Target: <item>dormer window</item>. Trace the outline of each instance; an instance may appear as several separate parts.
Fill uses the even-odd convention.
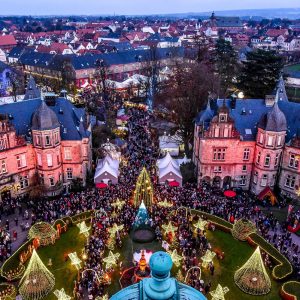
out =
[[[219,117],[219,122],[227,122],[227,114],[220,114]]]

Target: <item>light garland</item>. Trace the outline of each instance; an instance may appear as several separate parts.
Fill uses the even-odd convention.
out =
[[[253,295],[263,295],[268,293],[271,289],[271,282],[264,265],[261,255],[260,249],[258,246],[252,255],[242,267],[235,272],[234,276],[234,280],[236,284],[240,289],[246,293]]]
[[[115,202],[110,205],[114,208],[118,208],[116,209],[121,210],[125,204],[125,201],[121,200],[118,198],[117,198],[116,202]]]
[[[54,288],[55,282],[55,278],[53,274],[49,271],[40,258],[37,253],[35,249],[34,249],[28,265],[24,274],[20,281],[19,286],[19,291],[23,299],[28,300],[37,300],[42,299]]]
[[[57,232],[51,225],[51,224],[44,222],[38,222],[33,225],[30,229],[28,233],[29,240],[30,239],[36,239],[38,240],[40,245],[44,245],[45,246],[51,244],[53,244],[57,238]]]
[[[219,284],[218,284],[216,289],[214,291],[210,292],[211,296],[212,296],[212,300],[225,300],[225,294],[230,291],[229,290],[228,287],[223,287]]]
[[[82,221],[82,222],[77,224],[77,228],[78,227],[80,231],[79,234],[83,234],[86,237],[90,236],[89,235],[89,231],[91,227],[87,227],[86,223],[84,222],[86,221]]]
[[[237,239],[243,241],[245,241],[249,236],[251,234],[256,232],[256,227],[254,223],[253,223],[249,220],[244,219],[240,219],[234,223],[232,230],[232,236]]]
[[[176,249],[172,251],[167,251],[170,255],[172,260],[176,267],[179,267],[180,265],[181,260],[184,258],[178,254]]]
[[[67,295],[63,287],[61,290],[58,290],[58,289],[53,292],[55,296],[56,296],[58,300],[69,300],[72,298],[68,295]]]
[[[207,250],[203,257],[201,257],[202,261],[202,265],[205,269],[208,265],[208,264],[212,262],[214,257],[216,256],[216,253],[208,249]]]
[[[106,269],[109,269],[117,264],[118,258],[119,260],[120,255],[119,253],[115,253],[115,254],[111,251],[109,251],[109,255],[105,258],[103,260],[106,264]]]
[[[169,223],[167,225],[165,224],[162,225],[162,227],[166,234],[171,233],[172,233],[173,237],[174,236],[176,231],[177,231],[178,227],[173,225],[171,221],[169,221]]]
[[[153,188],[150,177],[145,167],[144,166],[137,180],[135,189],[134,194],[134,203],[135,207],[139,207],[143,200],[147,208],[152,206],[153,198]]]
[[[172,203],[167,201],[167,199],[164,199],[164,201],[161,201],[156,204],[161,207],[168,208],[173,207],[173,204]]]
[[[120,231],[123,230],[124,226],[123,224],[121,225],[117,225],[115,222],[114,224],[110,229],[109,227],[108,231],[110,235],[110,237],[115,237],[115,234]]]
[[[81,267],[81,262],[82,262],[80,258],[78,256],[76,252],[71,252],[73,253],[69,253],[68,256],[70,258],[71,262],[71,264],[75,266],[78,271]]]

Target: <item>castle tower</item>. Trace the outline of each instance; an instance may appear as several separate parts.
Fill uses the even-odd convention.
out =
[[[269,112],[262,116],[258,124],[258,131],[256,141],[254,164],[251,183],[251,191],[258,194],[267,187],[273,189],[276,183],[279,168],[281,160],[281,157],[285,142],[285,137],[287,129],[287,122],[284,114],[280,109],[278,105],[279,95],[279,89],[277,92],[274,105]]]
[[[41,104],[34,113],[32,117],[32,130],[33,146],[35,150],[37,165],[37,169],[40,182],[46,188],[48,195],[54,195],[58,193],[62,190],[62,170],[61,147],[60,125],[57,117],[54,111],[42,100]]]

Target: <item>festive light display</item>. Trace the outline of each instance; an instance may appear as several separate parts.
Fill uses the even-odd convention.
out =
[[[239,219],[239,220],[235,222],[232,229],[232,233],[233,237],[239,240],[244,241],[248,238],[249,235],[256,232],[256,227],[254,223],[253,223],[249,220],[243,219]]]
[[[180,265],[181,260],[183,259],[182,256],[181,256],[178,254],[176,249],[172,251],[167,251],[170,255],[172,259],[172,260],[176,267],[179,267]]]
[[[82,222],[77,224],[77,226],[80,230],[79,234],[80,232],[80,234],[84,234],[86,238],[87,237],[89,236],[89,231],[91,227],[87,227],[86,223],[84,222],[86,221],[82,221]]]
[[[167,201],[167,199],[163,200],[165,201],[161,201],[156,204],[161,207],[168,208],[173,207],[173,204],[172,203]]]
[[[121,200],[118,198],[117,198],[116,202],[115,202],[110,205],[114,208],[118,208],[116,209],[121,210],[125,204],[125,201]]]
[[[186,276],[184,280],[184,281],[187,285],[189,280],[189,275],[191,271],[196,270],[197,270],[199,274],[198,278],[199,282],[201,278],[201,271],[200,267],[196,266],[194,266],[189,269],[188,270],[186,274]]]
[[[117,225],[115,222],[114,225],[110,228],[108,230],[109,233],[111,238],[116,236],[115,235],[115,234],[120,231],[124,228],[124,227],[123,223],[122,225]]]
[[[165,224],[162,225],[162,227],[166,234],[171,233],[172,233],[173,237],[174,236],[176,231],[177,231],[178,227],[174,226],[170,220],[169,223],[167,225]]]
[[[19,286],[19,292],[24,300],[37,300],[42,299],[54,288],[55,282],[55,278],[53,274],[49,271],[40,258],[37,253],[35,249],[34,249],[28,265],[23,276],[20,281]]]
[[[178,270],[177,274],[176,275],[176,279],[180,282],[184,283],[185,280],[181,270]]]
[[[107,241],[107,248],[110,250],[114,250],[116,242],[115,238],[111,237],[109,237]]]
[[[64,288],[60,289],[62,290],[58,290],[58,289],[53,292],[55,296],[56,296],[58,300],[69,300],[72,298],[66,294]]]
[[[216,289],[214,291],[210,292],[211,296],[212,296],[212,300],[225,300],[225,294],[229,291],[228,287],[224,287],[224,288],[219,284],[218,284]]]
[[[208,265],[208,264],[212,262],[214,257],[216,256],[216,253],[208,249],[204,255],[205,256],[201,257],[202,261],[202,265],[205,269]]]
[[[143,200],[147,208],[152,206],[153,198],[153,188],[150,177],[145,167],[144,166],[137,180],[135,189],[134,194],[134,203],[135,207],[141,206],[140,205]]]
[[[36,239],[38,240],[40,245],[44,245],[45,246],[51,244],[53,244],[57,238],[57,233],[55,229],[51,226],[51,224],[44,222],[38,222],[33,225],[30,229],[28,233],[29,240],[30,239]]]
[[[133,224],[134,228],[139,228],[140,226],[149,225],[150,221],[147,209],[143,201],[142,201],[141,205],[140,205],[136,216]]]
[[[117,264],[118,259],[120,256],[120,254],[119,253],[115,253],[115,254],[111,251],[109,251],[109,255],[105,258],[103,260],[106,264],[106,269],[109,269]]]
[[[194,224],[195,230],[196,232],[199,228],[202,232],[205,228],[205,227],[208,223],[207,221],[200,219],[199,219],[196,224]]]
[[[235,272],[234,276],[234,280],[236,284],[240,289],[246,293],[253,295],[263,295],[268,293],[271,289],[271,282],[269,277],[266,271],[261,255],[260,249],[261,248],[257,247],[253,254],[243,266]]]
[[[82,262],[78,256],[76,252],[72,252],[74,253],[69,253],[68,256],[70,258],[71,262],[71,264],[75,266],[77,269],[78,271],[81,267],[81,262]]]

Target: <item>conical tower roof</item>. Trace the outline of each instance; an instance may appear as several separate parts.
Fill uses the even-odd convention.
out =
[[[271,282],[267,272],[264,265],[261,255],[260,248],[258,247],[252,255],[242,267],[235,272],[234,276],[234,280],[236,284],[240,289],[246,293],[253,295],[263,295],[268,293],[271,289]]]
[[[20,281],[19,286],[19,291],[23,299],[28,300],[37,300],[42,299],[54,288],[55,282],[55,278],[53,274],[49,271],[40,258],[37,253],[35,249],[34,249],[28,265],[23,276]]]

